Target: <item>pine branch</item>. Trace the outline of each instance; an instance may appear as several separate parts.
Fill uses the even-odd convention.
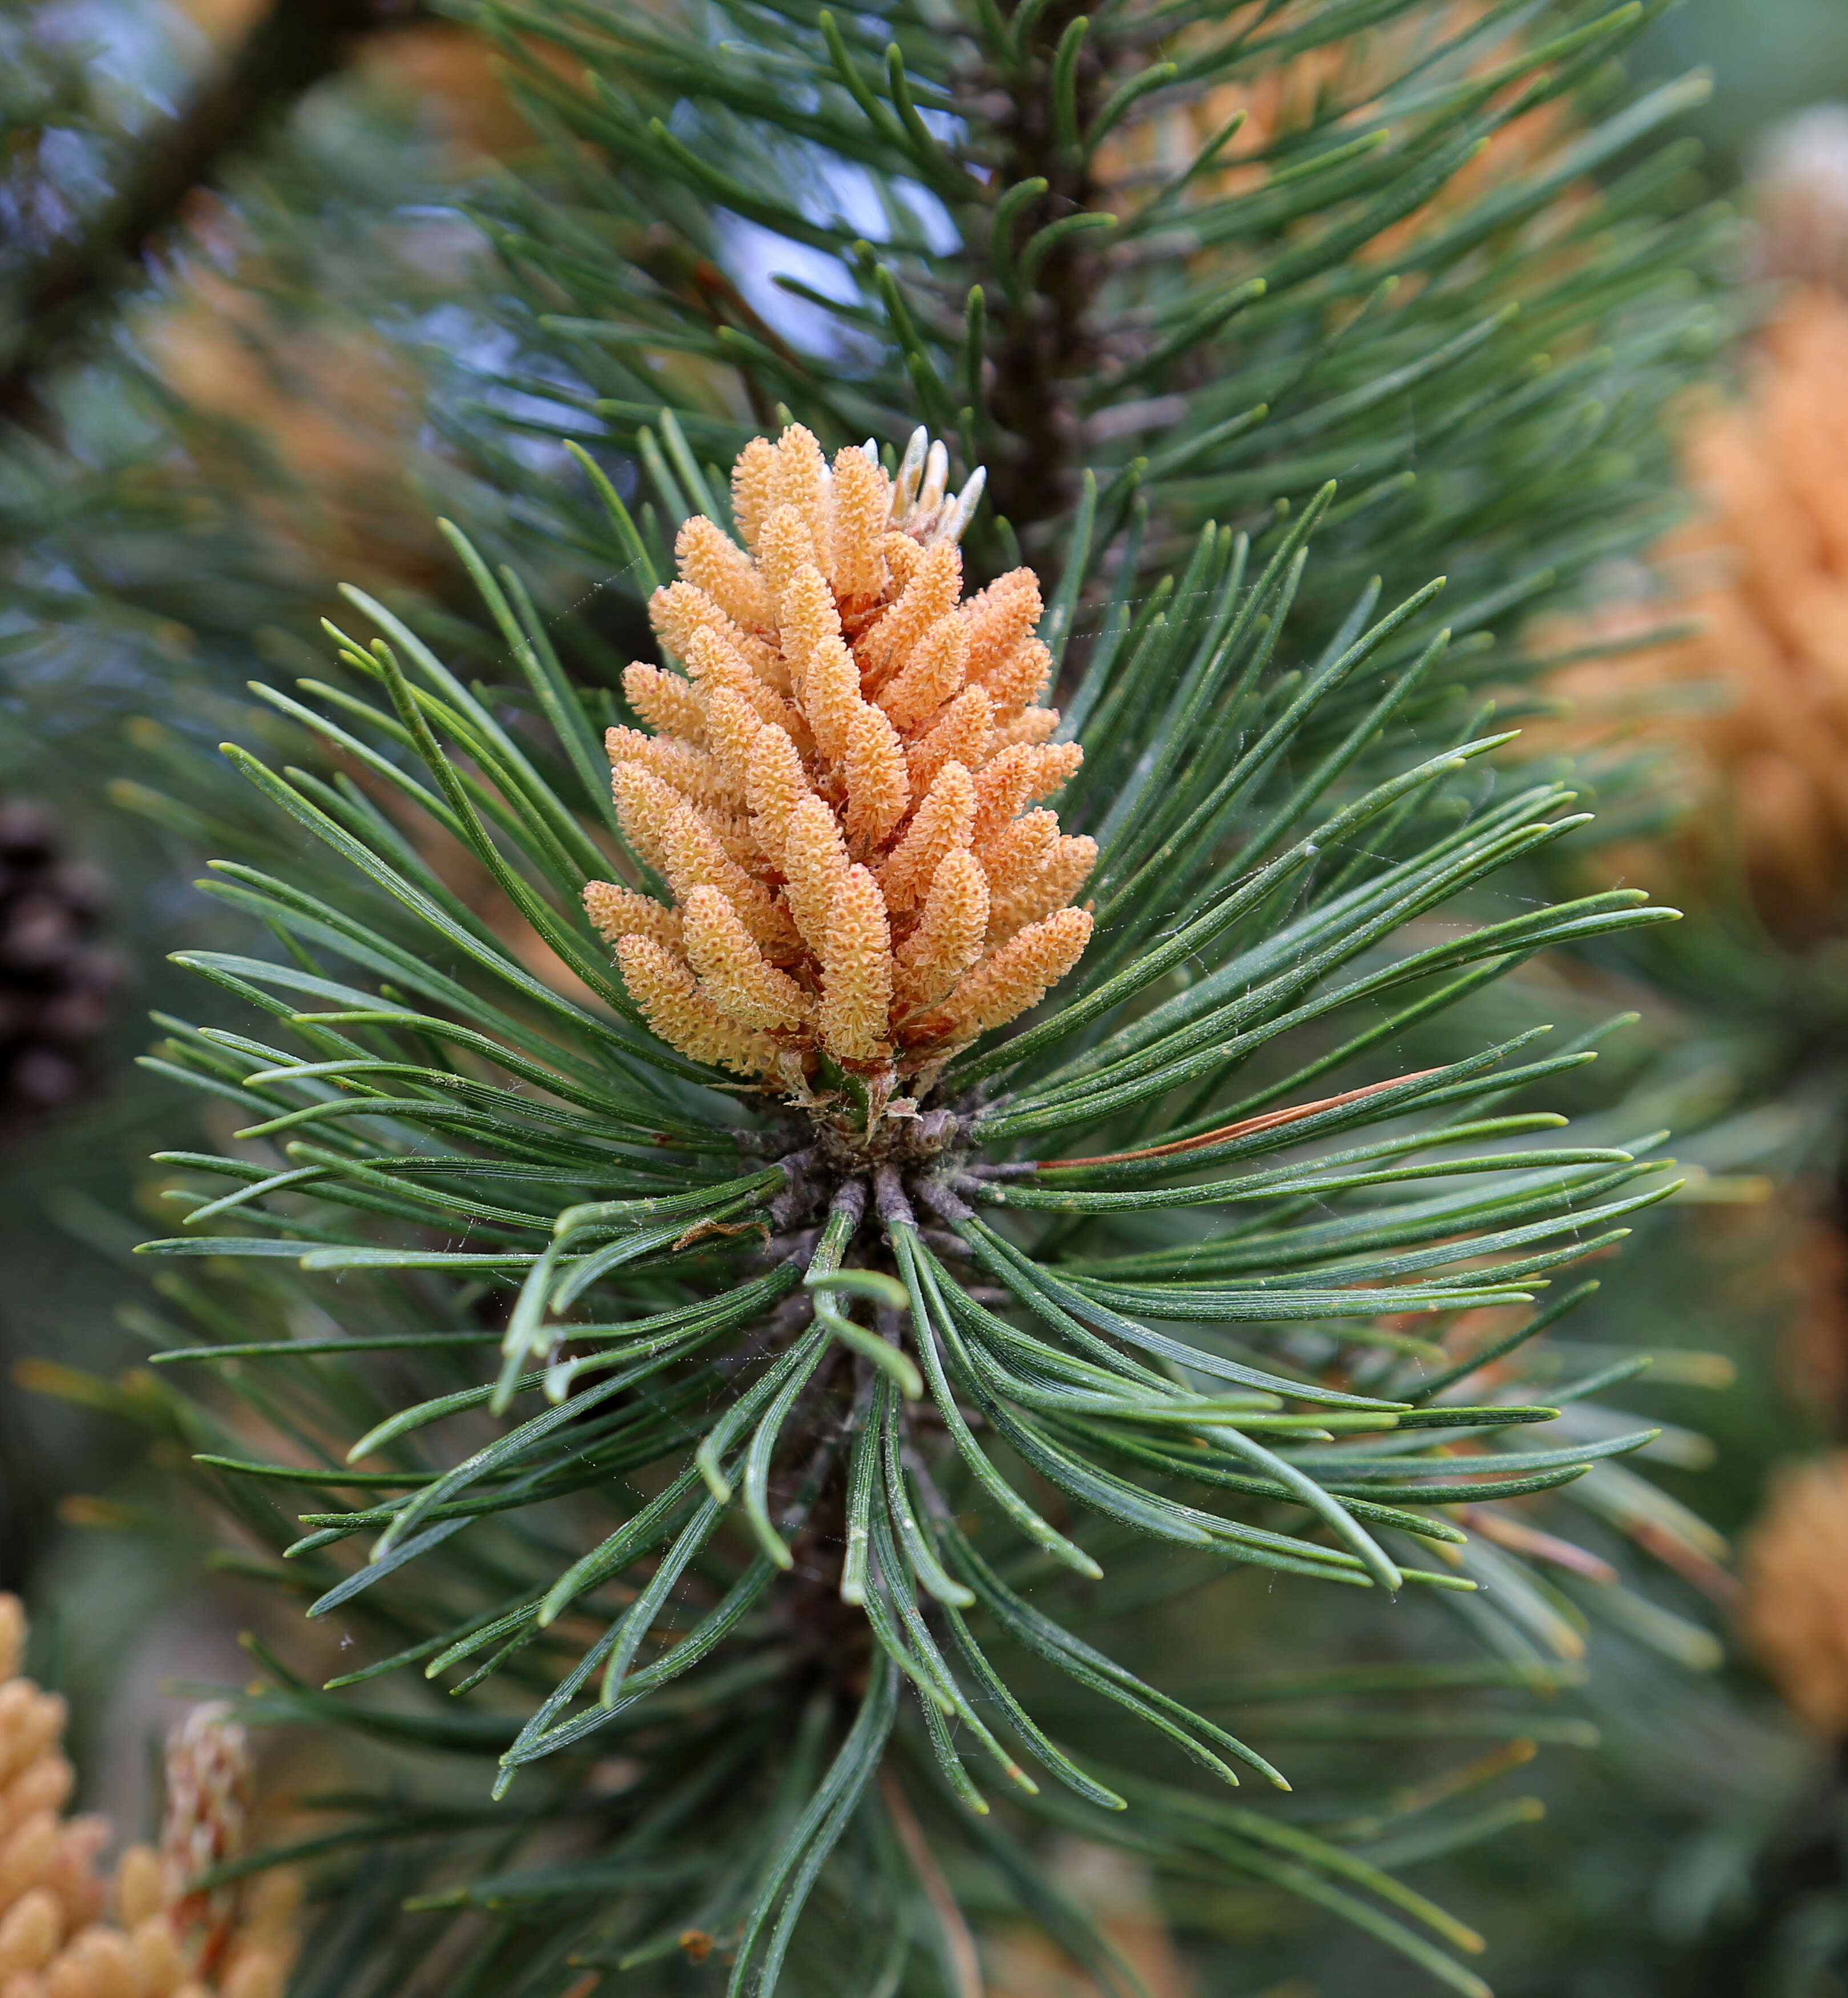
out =
[[[536,562],[568,541],[601,589],[624,593],[661,569],[675,525],[695,503],[660,444],[672,420],[706,470],[742,442],[737,410],[797,406],[830,444],[902,430],[917,410],[993,483],[969,544],[978,573],[1006,569],[1024,548],[1059,589],[1049,632],[1076,713],[1089,719],[1086,659],[1138,639],[1149,679],[1207,631],[1202,576],[1173,576],[1179,611],[1150,596],[1208,515],[1257,539],[1264,557],[1316,486],[1340,475],[1319,590],[1285,606],[1294,627],[1330,638],[1377,572],[1401,597],[1444,569],[1449,637],[1377,712],[1375,727],[1434,727],[1457,688],[1525,670],[1490,627],[1571,593],[1586,565],[1648,533],[1669,480],[1653,413],[1707,347],[1698,313],[1662,316],[1642,302],[1658,279],[1703,262],[1705,221],[1677,220],[1667,162],[1602,195],[1584,178],[1685,102],[1693,84],[1613,104],[1608,66],[1638,26],[1632,11],[1591,5],[1549,12],[1525,46],[1506,22],[1429,24],[1411,1],[1223,25],[1192,6],[1077,17],[1029,8],[1011,22],[973,4],[955,19],[798,22],[727,12],[717,54],[675,20],[641,31],[603,9],[482,3],[471,16],[500,39],[572,209],[568,226],[544,178],[489,196],[487,213],[519,304],[508,325],[531,365],[465,386],[452,433],[474,451],[500,452],[480,393],[527,399],[518,427],[572,442],[598,425],[646,533],[612,538],[577,496],[550,493],[544,545],[521,527],[505,544]],[[714,279],[737,259],[716,206],[802,251],[836,258],[847,283],[779,282],[837,327],[764,320]],[[1318,704],[1321,724],[1363,745],[1371,669]],[[597,79],[579,91],[534,54],[548,39]],[[1082,500],[1088,524],[1069,575],[1057,521]],[[1583,227],[1557,228],[1550,206],[1568,185],[1587,195]],[[862,186],[887,220],[841,212],[840,185]],[[1611,351],[1625,386],[1563,354]],[[1104,760],[1082,782],[1133,810]],[[1244,92],[1243,109],[1208,131],[1203,106]],[[553,422],[534,396],[572,410]]]
[[[418,0],[272,0],[230,60],[177,116],[143,135],[118,171],[118,195],[67,240],[54,245],[21,275],[9,305],[10,326],[0,367],[0,419],[43,427],[50,420],[44,397],[47,376],[72,358],[86,332],[138,275],[165,235],[183,222],[188,204],[258,146],[302,95],[347,63],[354,40],[377,29],[418,18]]]
[[[451,534],[483,605],[478,628],[351,591],[330,665],[264,702],[218,770],[164,741],[166,790],[132,801],[221,855],[208,891],[267,942],[188,954],[230,1025],[168,1021],[150,1069],[207,1097],[237,1142],[169,1150],[154,1367],[105,1394],[183,1448],[239,1530],[237,1562],[354,1640],[325,1688],[270,1661],[248,1712],[456,1758],[426,1795],[348,1798],[323,1851],[354,1898],[310,1948],[305,1992],[408,1989],[424,1962],[456,1990],[548,1998],[605,1972],[660,1992],[717,1951],[734,1993],[921,1987],[934,1953],[966,1982],[997,1909],[1017,1908],[1107,1989],[1127,1989],[1106,1934],[1047,1868],[1059,1834],[1117,1848],[1209,1940],[1221,1884],[1295,1895],[1465,1993],[1480,1939],[1380,1864],[1522,1822],[1520,1799],[1427,1806],[1391,1786],[1420,1744],[1587,1738],[1577,1714],[1539,1712],[1600,1616],[1621,1623],[1623,1534],[1685,1567],[1712,1557],[1699,1523],[1622,1464],[1655,1434],[1621,1403],[1632,1367],[1574,1360],[1547,1335],[1597,1293],[1570,1275],[1675,1190],[1659,1140],[1611,1122],[1568,1140],[1550,1092],[1592,1057],[1587,1038],[1487,1025],[1483,995],[1525,961],[1672,919],[1628,891],[1548,904],[1497,887],[1580,828],[1563,786],[1501,775],[1505,740],[1458,693],[1503,663],[1486,634],[1629,536],[1657,459],[1653,413],[1689,366],[1684,303],[1662,275],[1700,240],[1646,188],[1600,193],[1590,177],[1682,100],[1598,107],[1591,78],[1638,24],[1632,9],[1500,10],[1473,24],[1414,0],[1104,10],[889,8],[820,21],[756,4],[643,15],[584,0],[482,0],[539,141],[528,175],[479,191],[508,340],[435,413],[481,474],[494,549]],[[1331,1671],[1303,1605],[1335,1588],[1367,1631],[1384,1595],[1421,1589],[1494,1651]],[[655,659],[608,665],[572,617],[589,580],[648,602]],[[757,302],[739,224],[817,258],[807,320]],[[1231,1606],[1238,1670],[1177,1669],[1174,1634],[1211,1589]],[[1540,119],[1536,155],[1477,179],[1472,164]],[[1687,1630],[1646,1603],[1630,1622],[1687,1649]]]
[[[1594,1291],[1543,1288],[1674,1188],[1649,1145],[1560,1145],[1558,1116],[1501,1104],[1586,1058],[1528,1056],[1542,1031],[1379,1078],[1373,1054],[1542,944],[1665,918],[1627,894],[1591,896],[1409,949],[1398,933],[1573,824],[1543,784],[1453,818],[1439,807],[1492,738],[1380,777],[1344,753],[1291,759],[1340,676],[1397,631],[1401,611],[1359,629],[1303,679],[1276,668],[1277,591],[1311,562],[1318,513],[1255,576],[1210,527],[1176,603],[1194,598],[1227,715],[1147,701],[1142,647],[1103,672],[1090,748],[1139,768],[1183,731],[1161,781],[1180,816],[1220,781],[1219,734],[1262,746],[1189,868],[1160,871],[1171,932],[1009,1037],[1005,1011],[957,1012],[960,978],[989,993],[1011,934],[965,943],[922,1013],[903,999],[931,921],[905,899],[882,724],[914,750],[969,686],[1024,703],[1038,598],[1020,577],[928,619],[893,574],[951,593],[965,511],[921,436],[892,479],[852,447],[831,464],[798,431],[745,454],[733,489],[739,545],[708,520],[679,537],[680,581],[654,614],[695,677],[637,666],[627,687],[652,729],[616,728],[616,824],[587,831],[586,697],[554,671],[518,583],[457,543],[520,661],[522,702],[462,682],[410,623],[356,595],[382,639],[334,635],[358,697],[326,685],[277,707],[366,764],[379,800],[233,752],[264,809],[325,845],[324,876],[282,838],[281,872],[226,864],[218,891],[291,940],[291,963],[195,953],[195,967],[268,1017],[261,1033],[174,1028],[161,1068],[237,1108],[247,1156],[171,1153],[185,1229],[146,1251],[231,1270],[229,1312],[200,1300],[156,1366],[210,1368],[225,1398],[202,1403],[147,1388],[309,1613],[365,1633],[374,1654],[321,1693],[277,1676],[250,1709],[488,1758],[499,1796],[537,1765],[572,1770],[620,1741],[647,1773],[598,1817],[584,1868],[489,1857],[419,1907],[543,1910],[544,1943],[480,1944],[477,1976],[539,1998],[566,1969],[732,1948],[734,1990],[855,1975],[809,1906],[824,1882],[865,1909],[899,1972],[924,1922],[967,1962],[968,1908],[945,1886],[976,1868],[1108,1981],[1109,1943],[1038,1869],[1036,1821],[1124,1846],[1177,1883],[1232,1873],[1335,1911],[1454,1989],[1475,1993],[1470,1933],[1359,1852],[1221,1793],[1244,1772],[1283,1787],[1278,1755],[1301,1736],[1508,1733],[1508,1714],[1337,1709],[1236,1723],[1106,1648],[1109,1593],[1175,1563],[1364,1591],[1496,1592],[1487,1615],[1560,1633],[1534,1562],[1602,1558],[1497,1512],[1499,1502],[1583,1487],[1585,1513],[1663,1521],[1608,1476],[1653,1430],[1574,1411],[1632,1370],[1558,1384],[1538,1336]],[[459,908],[419,855],[422,821],[468,841],[520,914],[511,932]],[[938,866],[1006,883],[1013,839],[1065,852],[1049,813],[977,823],[973,803]],[[599,1014],[533,973],[509,939],[530,928],[607,990]],[[1193,1767],[1196,1787],[1118,1770],[1113,1711]],[[329,1278],[340,1285],[341,1336],[303,1343],[290,1314]],[[414,1665],[448,1694],[382,1706],[347,1692]],[[240,1440],[241,1402],[275,1434],[339,1440],[277,1463]],[[1318,1035],[1252,1098],[1243,1064],[1305,1025]],[[505,1423],[458,1460],[442,1425],[475,1410]],[[1490,1312],[1515,1329],[1459,1353],[1455,1329]],[[983,783],[1016,752],[987,737],[964,750]],[[617,948],[619,975],[603,973],[579,901]],[[743,784],[743,814],[703,818],[722,784]],[[491,1678],[516,1705],[458,1708]],[[679,479],[712,486],[669,428]],[[372,1840],[398,1837],[392,1810],[368,1806]],[[277,1501],[293,1481],[316,1509],[288,1517]],[[613,1931],[606,1887],[637,1889]],[[1363,1079],[1307,1097],[1332,1066]]]

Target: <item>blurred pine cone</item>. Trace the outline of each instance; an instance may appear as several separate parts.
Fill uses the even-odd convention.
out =
[[[1683,458],[1701,514],[1665,538],[1655,551],[1656,590],[1600,615],[1591,634],[1632,648],[1567,668],[1551,684],[1573,702],[1580,740],[1608,738],[1613,726],[1639,731],[1671,758],[1687,814],[1676,835],[1677,871],[1697,885],[1736,856],[1759,912],[1779,932],[1800,937],[1832,926],[1848,875],[1848,302],[1818,288],[1795,293],[1762,333],[1743,400],[1699,411],[1687,431]],[[1672,634],[1660,644],[1633,642],[1666,627]]]
[[[234,509],[304,589],[330,591],[335,577],[371,584],[429,588],[447,571],[447,558],[417,483],[423,460],[416,442],[427,386],[409,358],[361,315],[294,294],[271,280],[260,253],[243,258],[232,277],[202,269],[147,330],[147,344],[167,385],[185,405],[188,457],[219,505]]]
[[[1546,647],[1612,641],[1625,649],[1572,665],[1550,683],[1573,704],[1568,745],[1582,753],[1627,735],[1663,759],[1682,818],[1670,850],[1637,859],[1667,887],[1698,894],[1727,870],[1737,870],[1760,915],[1777,932],[1798,941],[1839,928],[1848,879],[1848,107],[1820,105],[1794,117],[1764,142],[1745,199],[1752,217],[1750,275],[1788,288],[1746,354],[1743,395],[1692,412],[1682,455],[1699,516],[1657,544],[1648,579],[1635,577],[1589,625],[1556,625],[1535,637]]]
[[[121,975],[118,960],[92,941],[102,900],[102,882],[94,871],[64,858],[49,816],[29,804],[0,800],[0,1137],[9,1136],[34,1117],[73,1101],[86,1085],[88,1046],[106,1025]]]
[[[1789,1704],[1814,1729],[1832,1737],[1848,1737],[1848,1450],[1824,1459],[1784,1466],[1775,1474],[1765,1513],[1745,1544],[1741,1625],[1746,1642]]]
[[[470,27],[432,18],[416,7],[380,4],[375,9],[377,26],[353,39],[347,57],[362,79],[399,113],[409,116],[424,134],[454,147],[464,169],[520,150],[530,143],[530,129],[513,100],[500,67],[504,52],[485,35]],[[222,61],[277,5],[277,0],[178,0],[181,10],[200,33],[215,60]],[[565,73],[568,67],[561,57],[542,56]]]
[[[1104,188],[1131,187],[1147,178],[1169,179],[1189,170],[1200,150],[1238,116],[1243,119],[1221,156],[1226,163],[1199,177],[1198,193],[1214,199],[1263,186],[1272,169],[1254,157],[1318,124],[1363,124],[1383,114],[1383,93],[1435,59],[1447,83],[1486,75],[1508,60],[1522,29],[1494,20],[1487,0],[1452,0],[1313,47],[1244,78],[1211,85],[1189,101],[1123,125],[1100,147],[1095,171]],[[1428,203],[1370,238],[1359,254],[1366,262],[1386,262],[1439,220],[1473,205],[1488,189],[1520,173],[1564,138],[1570,128],[1564,105],[1550,101],[1522,112],[1495,130],[1484,148],[1436,190]],[[1546,206],[1539,226],[1556,236],[1570,226],[1575,206],[1570,192]],[[1273,33],[1287,31],[1294,7],[1280,22],[1275,5],[1260,3],[1236,10]]]

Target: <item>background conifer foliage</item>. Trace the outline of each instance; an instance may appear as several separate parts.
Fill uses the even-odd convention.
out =
[[[1653,1119],[1600,1103],[1583,1074],[1608,1021],[1502,984],[1672,919],[1629,887],[1548,900],[1556,845],[1587,816],[1509,748],[1532,663],[1516,627],[1658,527],[1673,498],[1663,405],[1704,361],[1712,223],[1687,210],[1686,156],[1650,136],[1698,95],[1694,83],[1629,93],[1618,59],[1658,9],[1352,0],[899,0],[845,13],[760,0],[618,9],[597,0],[451,9],[525,125],[457,209],[468,248],[395,395],[420,404],[455,521],[349,585],[316,658],[297,618],[266,636],[255,710],[233,710],[216,649],[192,683],[236,717],[224,760],[188,746],[197,717],[139,738],[166,763],[117,796],[212,856],[226,929],[180,955],[215,990],[206,1025],[171,1013],[147,1066],[208,1099],[158,1156],[174,1231],[139,1325],[156,1350],[110,1402],[183,1451],[228,1526],[219,1558],[306,1613],[276,1619],[244,1722],[289,1722],[354,1747],[278,1861],[313,1861],[292,1990],[316,1998],[1000,1992],[1050,1959],[1079,1989],[1282,1976],[1281,1904],[1339,1918],[1368,1979],[1487,1990],[1484,1938],[1401,1875],[1532,1820],[1501,1784],[1539,1741],[1588,1738],[1549,1704],[1613,1625],[1664,1653],[1704,1657],[1705,1634],[1630,1586],[1653,1561],[1701,1585],[1716,1575],[1715,1539],[1675,1498],[1625,1461],[1656,1427],[1625,1412],[1641,1343],[1580,1339],[1598,1286],[1577,1267],[1678,1184]],[[275,535],[301,607],[323,582],[328,541],[394,551],[364,479],[319,491],[314,533]],[[201,540],[202,563],[250,560],[247,539]]]
[[[665,384],[690,453],[724,461],[785,403],[827,441],[931,426],[990,479],[972,547],[998,567],[1016,539],[1056,587],[1082,521],[1085,471],[1135,484],[1155,524],[1135,572],[1158,575],[1205,517],[1250,517],[1341,472],[1328,593],[1398,562],[1387,583],[1415,588],[1441,549],[1453,629],[1473,634],[1634,531],[1630,512],[1663,448],[1653,415],[1671,379],[1712,337],[1689,297],[1703,221],[1669,219],[1686,153],[1647,150],[1648,134],[1703,94],[1698,78],[1629,102],[1612,95],[1613,62],[1652,9],[1259,5],[1028,11],[1002,20],[973,10],[805,19],[786,12],[615,16],[597,7],[484,8],[475,16],[506,45],[516,90],[570,178],[490,193],[486,220],[510,280],[509,326],[527,358],[496,384],[503,393],[562,403],[668,475],[658,506],[693,502],[659,422]],[[522,427],[564,433],[529,400]]]

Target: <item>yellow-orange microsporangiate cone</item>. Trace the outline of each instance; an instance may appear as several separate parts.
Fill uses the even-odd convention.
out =
[[[655,593],[651,618],[673,665],[631,665],[624,690],[645,728],[613,728],[607,738],[619,821],[633,851],[668,889],[665,900],[613,882],[589,884],[585,909],[615,949],[627,987],[656,1033],[693,1058],[804,1090],[824,1055],[843,1070],[912,1084],[973,1037],[1025,1011],[1072,970],[1092,933],[1090,914],[1072,904],[1097,859],[1093,840],[1064,835],[1045,800],[1079,768],[1082,750],[1053,740],[1060,716],[1045,705],[1052,660],[1035,633],[1042,603],[1034,572],[1020,568],[965,600],[959,538],[980,489],[979,474],[956,496],[945,491],[946,453],[917,434],[894,480],[869,444],[826,458],[810,432],[793,425],[777,442],[754,439],[734,467],[732,508],[742,545],[704,516],[687,520],[675,543],[679,579]]]

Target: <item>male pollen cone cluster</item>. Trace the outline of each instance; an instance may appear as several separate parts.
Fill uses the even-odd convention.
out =
[[[670,888],[672,905],[610,881],[588,884],[587,913],[615,948],[627,987],[655,1032],[682,1053],[803,1096],[823,1058],[889,1091],[901,1080],[922,1087],[955,1049],[1029,1008],[1072,969],[1091,935],[1092,916],[1070,903],[1095,863],[1095,842],[1062,835],[1055,814],[1041,806],[1079,766],[1079,748],[1051,741],[1060,717],[1044,705],[1052,661],[1035,633],[1042,603],[1032,571],[1017,569],[964,601],[959,538],[981,488],[979,472],[957,498],[945,496],[946,453],[917,432],[893,481],[868,445],[826,458],[810,431],[793,425],[776,444],[755,438],[734,467],[732,505],[743,548],[703,515],[687,520],[675,543],[679,578],[651,600],[654,629],[684,671],[634,663],[623,676],[629,703],[654,731],[617,727],[607,734],[619,822],[632,849]]]
[[[60,1816],[74,1782],[72,1766],[61,1751],[66,1702],[17,1674],[26,1629],[19,1600],[0,1594],[0,1998],[281,1998],[295,1952],[295,1915],[299,1882],[277,1872],[206,1894],[191,1888],[196,1876],[240,1855],[252,1773],[243,1731],[217,1703],[195,1707],[170,1737],[167,1758],[168,1803],[161,1851],[133,1844],[123,1852],[111,1886],[98,1871],[97,1859],[112,1835],[106,1817]]]

